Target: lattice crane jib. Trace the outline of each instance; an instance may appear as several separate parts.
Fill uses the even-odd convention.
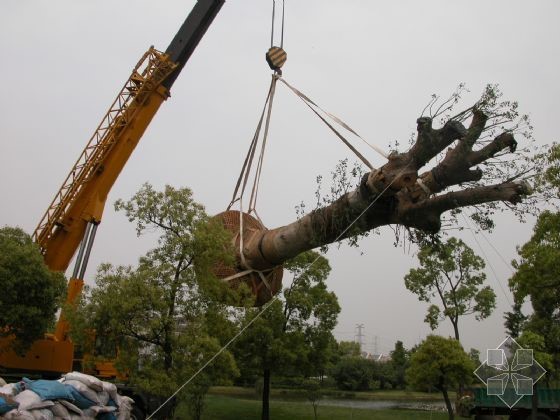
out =
[[[60,250],[50,248],[59,233],[76,228],[76,223],[99,222],[102,214],[92,214],[97,211],[86,208],[92,205],[91,198],[95,195],[105,196],[122,168],[112,168],[108,171],[105,164],[114,153],[131,153],[133,148],[129,146],[126,151],[118,147],[119,142],[130,142],[131,138],[124,133],[137,124],[147,124],[146,117],[141,111],[150,101],[163,102],[167,95],[167,89],[162,87],[161,83],[174,69],[176,64],[170,61],[168,55],[150,48],[142,57],[100,123],[63,183],[38,225],[33,236],[44,254],[48,252],[58,253]],[[129,156],[119,156],[123,166]],[[84,194],[87,187],[88,195]]]

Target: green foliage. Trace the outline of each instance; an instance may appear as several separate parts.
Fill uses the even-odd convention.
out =
[[[46,331],[53,326],[56,312],[63,300],[66,289],[66,282],[64,274],[50,271],[45,264],[38,246],[34,243],[29,235],[19,228],[3,227],[0,231],[0,284],[2,288],[0,295],[0,337],[6,337],[15,336],[15,340],[9,344],[18,354],[24,354],[34,341],[41,338]]]
[[[476,349],[472,348],[471,347],[468,354],[470,358],[474,365],[478,367],[482,363],[480,359],[480,351]]]
[[[528,318],[522,311],[522,303],[517,301],[512,306],[512,312],[504,312],[504,326],[508,335],[513,338],[517,338],[521,333]]]
[[[406,384],[405,381],[405,372],[409,365],[409,354],[404,347],[403,343],[400,340],[395,343],[395,347],[393,351],[391,351],[391,358],[390,365],[392,366],[394,373],[394,386],[404,390]]]
[[[430,326],[433,331],[443,319],[448,318],[453,325],[455,332],[455,338],[459,339],[458,321],[460,316],[474,314],[478,321],[487,318],[495,307],[496,296],[493,290],[488,286],[482,287],[486,277],[483,271],[485,265],[483,259],[477,256],[472,249],[459,239],[451,238],[445,242],[426,243],[420,247],[418,257],[420,264],[420,268],[410,270],[405,277],[405,284],[408,290],[416,294],[421,301],[430,302],[435,298],[440,301],[440,306],[433,303],[429,307],[425,320]]]
[[[533,313],[524,325],[524,330],[533,332],[544,337],[547,352],[554,355],[554,370],[560,371],[560,267],[558,263],[560,256],[560,213],[553,213],[545,210],[539,217],[533,231],[531,239],[518,250],[520,260],[512,262],[516,271],[509,281],[510,287],[514,293],[516,302],[520,304],[529,297],[533,308]]]
[[[339,341],[338,344],[338,354],[342,357],[359,357],[361,353],[360,348],[360,343],[353,341]]]
[[[523,348],[533,350],[533,356],[536,361],[540,363],[547,372],[551,372],[554,368],[553,361],[553,356],[547,352],[547,349],[544,337],[529,330],[523,332],[521,336],[516,340],[519,345]]]
[[[375,363],[371,360],[360,357],[342,357],[334,367],[331,372],[331,374],[335,380],[337,387],[342,390],[359,391],[369,390],[371,385],[375,369]]]
[[[118,200],[115,205],[116,211],[124,211],[129,221],[135,224],[138,235],[153,233],[158,235],[157,246],[140,258],[137,267],[116,267],[105,263],[98,268],[95,287],[91,289],[84,300],[82,309],[75,314],[73,336],[80,337],[79,326],[95,330],[104,347],[96,349],[99,356],[110,356],[118,346],[117,368],[128,374],[131,380],[141,388],[159,395],[168,396],[190,377],[235,334],[235,312],[220,302],[235,298],[233,291],[213,277],[212,268],[218,261],[231,261],[230,237],[219,224],[210,221],[201,205],[195,202],[189,189],[166,186],[163,191],[157,191],[146,183],[128,202]],[[187,398],[195,418],[199,418],[203,406],[204,396],[209,386],[227,381],[238,374],[235,361],[229,351],[224,351],[196,377],[179,397]]]
[[[560,213],[553,213],[549,211],[543,211],[539,217],[533,230],[533,234],[530,240],[517,251],[521,260],[512,262],[517,271],[510,280],[510,285],[514,291],[517,300],[522,300],[530,295],[535,310],[550,310],[560,299],[560,267],[558,263],[560,255]]]
[[[415,353],[411,356],[410,365],[406,373],[408,383],[417,390],[426,390],[433,387],[441,391],[443,389],[451,389],[457,386],[462,382],[468,381],[472,373],[476,367],[470,357],[464,351],[459,341],[452,338],[446,338],[435,335],[429,335],[420,345]]]
[[[539,154],[534,159],[535,165],[539,167],[541,170],[537,172],[537,175],[535,179],[535,186],[537,191],[544,196],[545,199],[556,199],[560,198],[560,144],[554,142],[551,146]]]
[[[450,418],[453,418],[453,409],[448,396],[448,391],[460,385],[468,384],[472,377],[472,373],[476,367],[469,356],[464,351],[459,341],[451,338],[446,338],[434,335],[429,335],[420,345],[411,357],[410,366],[406,372],[407,378],[407,382],[416,389],[421,390],[427,390],[433,387],[442,392],[446,403]]]
[[[315,195],[316,201],[314,210],[331,205],[341,197],[359,186],[366,171],[360,163],[354,162],[351,167],[347,158],[339,161],[330,175],[330,186],[326,188],[322,174],[316,177],[316,188]],[[357,226],[353,225],[354,220],[345,214],[337,214],[337,219],[331,221],[332,225],[341,227],[341,229],[349,228],[349,231],[345,238],[342,242],[346,242],[349,246],[358,247],[360,239],[369,236],[370,231],[360,232]],[[306,204],[302,201],[296,208],[296,213],[299,219],[306,214]],[[325,253],[328,249],[328,245],[323,245],[320,250]],[[323,235],[319,233],[319,238]]]
[[[373,381],[375,382],[374,385],[378,385],[379,389],[382,390],[390,388],[395,388],[399,387],[403,390],[405,385],[404,370],[402,370],[390,361],[391,362],[379,361],[375,361],[374,364]]]
[[[312,376],[322,376],[334,351],[334,339],[332,335],[340,308],[335,294],[328,290],[325,281],[330,271],[330,267],[326,259],[313,251],[308,251],[285,263],[285,268],[294,275],[294,280],[290,286],[283,291],[283,299],[278,299],[267,308],[236,343],[235,352],[242,368],[242,374],[247,376],[256,375],[269,366],[274,372],[281,372],[285,376],[292,374]],[[261,309],[257,308],[247,309],[245,320],[248,322],[260,313]]]
[[[234,350],[241,373],[241,381],[248,384],[269,369],[273,375],[280,374],[284,377],[322,377],[335,354],[334,339],[332,335],[340,308],[335,294],[328,290],[325,281],[331,269],[326,258],[310,250],[285,263],[285,268],[294,275],[294,280],[290,286],[284,289],[282,297],[275,300],[264,310],[260,308],[247,308],[244,323],[252,322],[251,326],[235,343]]]

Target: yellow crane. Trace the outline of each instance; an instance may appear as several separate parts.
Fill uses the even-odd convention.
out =
[[[80,297],[84,282],[84,276],[97,228],[101,220],[108,194],[123,168],[160,106],[170,95],[171,87],[222,6],[225,0],[198,0],[165,52],[161,52],[151,47],[141,58],[80,155],[40,221],[32,237],[41,248],[47,266],[54,271],[66,271],[73,257],[77,253],[74,269],[68,285],[66,303],[73,304]],[[57,323],[54,334],[47,334],[43,339],[36,341],[23,357],[12,351],[0,352],[0,370],[15,372],[30,372],[53,376],[75,369],[74,346],[68,336],[69,326],[62,313]],[[110,377],[116,374],[111,363],[96,365],[98,376]]]

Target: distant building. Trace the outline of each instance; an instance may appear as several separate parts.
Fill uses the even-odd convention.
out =
[[[391,361],[391,358],[389,354],[375,354],[364,352],[360,353],[364,358],[378,362],[385,363]]]

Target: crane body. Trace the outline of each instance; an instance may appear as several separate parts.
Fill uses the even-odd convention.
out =
[[[162,104],[170,95],[171,87],[222,6],[225,0],[198,0],[165,52],[161,52],[151,47],[141,58],[82,152],[36,228],[33,237],[43,253],[46,265],[53,271],[65,271],[78,250],[73,272],[68,284],[66,303],[75,304],[79,298],[83,288],[85,272],[98,225],[101,221],[108,194],[149,124]],[[54,332],[35,342],[25,356],[20,356],[11,350],[0,352],[0,369],[4,371],[31,372],[54,376],[73,370],[79,365],[74,357],[74,345],[68,336],[69,325],[62,312]],[[96,365],[97,375],[106,377],[115,376],[116,372],[110,363]],[[0,349],[9,346],[10,338],[0,340]]]

